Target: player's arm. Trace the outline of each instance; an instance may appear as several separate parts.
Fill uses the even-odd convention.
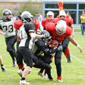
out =
[[[52,49],[49,49],[47,48],[43,51],[47,54],[51,54],[56,52],[57,50],[58,52],[58,48],[56,47]]]
[[[71,42],[73,44],[79,48],[80,52],[82,52],[82,48],[80,46],[71,36],[67,36],[67,37]]]
[[[71,25],[72,33],[72,38],[74,38],[74,27],[75,26]]]
[[[0,26],[0,34],[4,34],[3,30],[2,29],[1,24]]]

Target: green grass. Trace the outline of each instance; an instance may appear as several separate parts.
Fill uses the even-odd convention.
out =
[[[81,29],[74,29],[74,32],[81,32]]]
[[[43,80],[45,79],[42,79],[38,74],[37,76],[37,72],[40,70],[36,68],[32,68],[31,71],[31,73],[27,76],[26,80],[32,84],[33,85],[85,85],[85,36],[81,36],[81,33],[75,33],[75,35],[74,39],[79,43],[83,50],[83,51],[84,52],[80,53],[78,48],[72,44],[70,42],[69,47],[71,53],[72,63],[67,63],[67,61],[64,55],[62,55],[62,75],[63,83],[59,83],[57,80],[57,76],[54,62],[54,58],[52,63],[52,65],[51,63],[52,69],[52,75],[55,80],[56,81],[50,81],[47,79]],[[2,56],[4,64],[6,68],[6,72],[3,73],[0,68],[0,85],[19,85],[20,78],[18,74],[17,73],[18,69],[17,65],[16,67],[12,67],[12,61],[10,56],[6,50],[6,47],[4,38],[1,34],[0,37],[0,55]]]

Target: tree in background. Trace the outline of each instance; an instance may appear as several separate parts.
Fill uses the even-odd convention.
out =
[[[36,12],[40,12],[42,15],[42,3],[36,3],[38,2],[34,3],[30,1],[30,2],[27,3],[22,6],[18,12],[18,14],[23,12],[24,11],[29,11],[34,17],[36,13]]]

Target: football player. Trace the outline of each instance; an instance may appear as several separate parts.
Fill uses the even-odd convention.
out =
[[[50,22],[54,22],[54,13],[52,11],[48,11],[50,12],[47,12],[46,17],[46,19],[42,19],[42,25],[44,29],[45,29],[48,23]]]
[[[64,10],[62,10],[59,12],[59,16],[58,17],[54,19],[55,23],[56,23],[56,25],[59,20],[63,20],[66,21],[67,26],[71,27],[72,31],[72,36],[74,36],[74,28],[72,24],[73,24],[73,19],[71,18],[67,15],[66,14]],[[63,47],[63,52],[67,59],[67,62],[70,63],[71,63],[72,59],[71,61],[70,54],[70,52],[68,47],[69,43],[69,41],[65,36],[65,38],[62,43]]]
[[[51,37],[47,38],[47,39],[38,39],[38,40],[36,40],[35,44],[37,47],[36,51],[34,52],[35,56],[37,56],[40,59],[46,63],[48,63],[50,65],[51,62],[52,62],[52,57],[55,52],[61,49],[59,49],[60,48],[60,46],[59,47],[57,47],[58,43],[54,42],[54,40],[53,39],[51,44],[49,44],[50,42],[49,41],[51,41]],[[41,68],[41,70],[38,72],[38,75],[40,75],[43,74],[43,71],[45,69]],[[44,73],[43,78],[46,78],[46,72]],[[53,78],[50,77],[50,76],[48,76],[49,80],[53,80]],[[41,33],[45,33],[46,32],[46,30],[43,30]],[[56,48],[55,48],[56,45]],[[53,42],[54,42],[54,43]],[[49,44],[49,45],[48,44]]]
[[[19,54],[18,46],[20,42],[21,38],[20,40],[20,37],[18,33],[17,47],[17,62],[19,69],[22,69],[24,64],[23,63],[23,56],[21,56],[20,52]],[[34,25],[35,27],[35,31],[36,33],[41,31],[38,29],[40,28],[40,24],[38,20],[33,18],[33,17],[30,12],[26,11],[25,11],[20,15],[22,16],[24,14],[29,14],[30,18],[31,16],[31,21]],[[16,20],[14,23],[15,30],[16,29],[19,31],[20,28],[23,24],[22,20]]]
[[[2,21],[1,19],[0,22],[0,33],[4,35],[6,44],[7,46],[7,50],[9,53],[12,59],[13,63],[13,67],[17,66],[16,65],[15,59],[16,57],[16,53],[14,45],[17,40],[16,31],[14,27],[14,22],[17,18],[13,16],[11,11],[8,9],[4,9],[2,13],[3,17]]]
[[[31,15],[30,17],[29,13],[25,13],[23,14],[22,12],[21,18],[23,22],[23,24],[20,28],[19,30],[21,42],[20,40],[19,49],[19,50],[24,59],[24,60],[26,64],[25,68],[23,72],[22,77],[19,83],[22,84],[30,84],[30,83],[25,81],[25,79],[27,76],[29,72],[31,67],[32,67],[33,63],[33,58],[34,56],[32,51],[33,43],[35,38],[44,38],[49,36],[47,34],[43,35],[39,35],[35,33],[35,28],[32,22]]]
[[[78,43],[71,37],[72,31],[72,29],[65,24],[67,23],[63,20],[60,20],[57,24],[56,26],[55,23],[50,22],[50,23],[47,24],[46,29],[48,31],[49,31],[52,37],[52,39],[57,40],[59,44],[63,41],[66,36],[68,40],[69,39],[71,42],[73,44],[78,47],[79,51],[80,50],[81,53],[82,51],[82,49]],[[61,59],[62,51],[61,50],[56,52],[54,58],[55,56],[55,62],[57,74],[57,80],[60,82],[64,82],[62,81],[61,72]]]

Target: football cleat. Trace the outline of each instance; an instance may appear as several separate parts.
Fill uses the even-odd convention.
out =
[[[7,69],[3,66],[5,65],[1,66],[2,72],[5,72],[6,70]]]
[[[51,81],[55,81],[55,79],[53,78],[47,78]]]
[[[43,75],[43,79],[46,79],[47,77],[47,73],[43,73],[42,77]]]
[[[47,78],[47,74],[45,74],[44,76],[43,74],[43,79],[46,79]]]
[[[17,66],[16,65],[16,61],[13,61],[13,67]]]
[[[43,73],[41,73],[40,70],[37,74],[41,76],[42,77],[43,77]]]
[[[56,79],[60,82],[63,82],[63,80],[61,79]]]
[[[72,61],[70,57],[71,56],[68,56],[67,61],[69,63],[73,62]]]
[[[20,80],[19,84],[22,85],[29,85],[31,83],[24,81],[26,80]]]
[[[23,72],[21,69],[16,73],[20,74],[18,75],[22,77]]]

